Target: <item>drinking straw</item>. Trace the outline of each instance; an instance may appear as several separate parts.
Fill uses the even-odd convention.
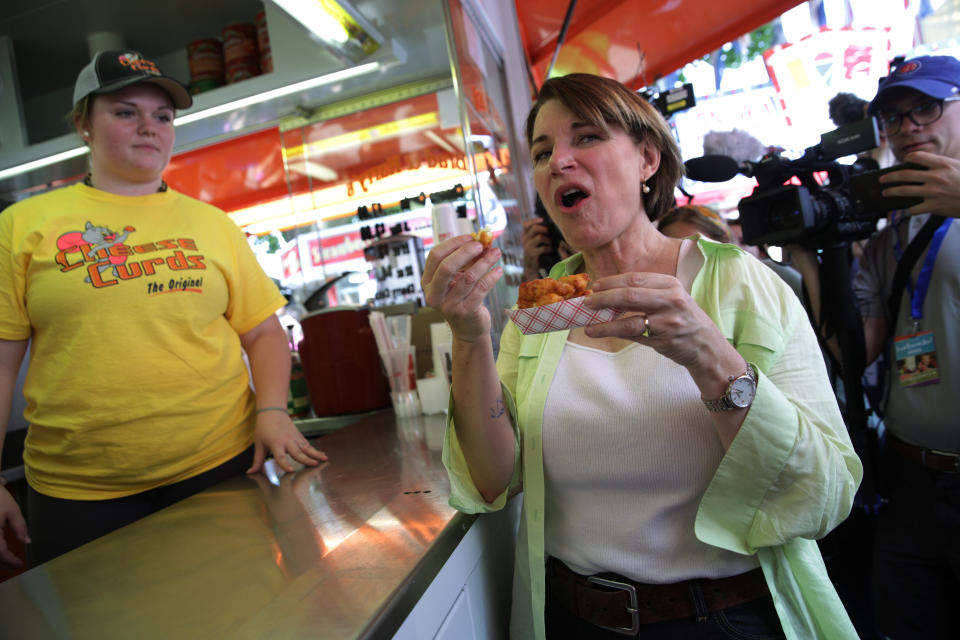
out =
[[[411,316],[407,315],[395,315],[387,318],[390,334],[395,348],[405,347],[410,345],[411,331]]]
[[[392,348],[392,343],[386,326],[384,313],[372,311],[369,315],[369,322],[379,351],[382,355]]]

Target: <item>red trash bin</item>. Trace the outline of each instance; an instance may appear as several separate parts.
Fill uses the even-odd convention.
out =
[[[369,309],[357,307],[332,307],[311,313],[301,320],[303,339],[299,346],[301,360],[314,413],[319,417],[371,411],[391,406],[388,380],[385,374],[368,319]]]

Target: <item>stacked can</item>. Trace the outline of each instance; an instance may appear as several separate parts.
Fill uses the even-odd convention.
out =
[[[256,27],[251,23],[239,23],[225,27],[222,32],[226,82],[228,85],[260,74],[260,64],[257,43]]]
[[[189,89],[194,95],[223,85],[225,77],[225,67],[222,46],[218,39],[200,39],[190,43],[187,48],[190,73],[190,82]]]
[[[265,12],[261,10],[256,16],[257,41],[260,59],[260,69],[262,73],[270,73],[273,69],[272,56],[270,46],[269,34],[266,21]]]

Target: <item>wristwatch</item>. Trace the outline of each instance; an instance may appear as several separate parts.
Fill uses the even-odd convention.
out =
[[[735,377],[730,377],[728,386],[724,395],[718,399],[703,401],[708,410],[715,412],[746,408],[750,406],[755,398],[756,388],[756,372],[753,364],[747,363],[747,369],[745,373]]]

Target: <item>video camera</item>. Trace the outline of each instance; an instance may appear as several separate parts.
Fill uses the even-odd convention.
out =
[[[796,243],[809,248],[819,248],[870,236],[876,229],[876,223],[888,211],[908,207],[923,201],[917,197],[881,197],[878,179],[884,173],[908,168],[925,169],[919,165],[907,163],[881,170],[873,159],[861,158],[851,165],[838,164],[835,159],[869,150],[877,146],[879,137],[875,119],[868,118],[822,135],[820,143],[807,149],[798,160],[783,159],[779,153],[770,153],[757,162],[740,163],[726,156],[705,156],[685,162],[688,177],[698,181],[719,182],[729,180],[739,173],[757,179],[758,185],[750,196],[743,198],[738,205],[744,242],[752,245]],[[827,177],[821,182],[816,178],[818,173]]]
[[[696,105],[696,101],[692,84],[687,83],[679,87],[658,93],[646,89],[639,91],[640,95],[653,105],[660,113],[667,120],[676,113],[687,110]]]

